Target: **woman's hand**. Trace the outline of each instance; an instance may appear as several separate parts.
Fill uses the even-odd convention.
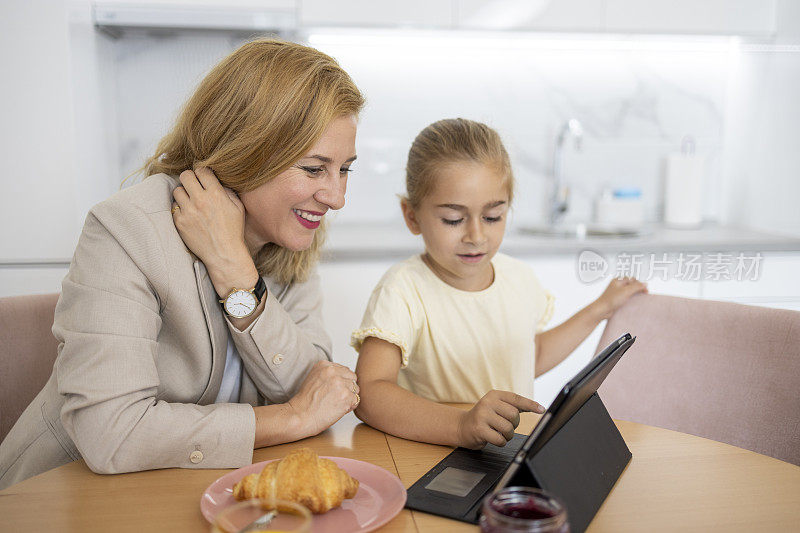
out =
[[[514,437],[514,432],[520,421],[519,412],[526,412],[544,413],[545,409],[538,403],[512,392],[493,390],[485,395],[468,411],[462,415],[458,425],[459,443],[462,447],[474,449],[478,449],[489,443],[499,446],[503,446]]]
[[[224,299],[233,287],[244,289],[251,289],[257,280],[258,274],[244,240],[245,208],[235,193],[223,187],[210,168],[201,168],[196,171],[186,170],[180,174],[181,185],[172,192],[177,207],[173,206],[173,219],[179,234],[186,245],[204,264],[219,296]]]
[[[598,314],[600,320],[607,319],[633,295],[641,292],[648,293],[647,284],[630,277],[612,279],[605,290],[597,300],[593,304]]]
[[[329,427],[347,413],[353,410],[360,401],[356,375],[353,371],[342,365],[327,361],[320,361],[314,365],[302,384],[298,392],[288,403],[304,427],[305,436],[316,435]]]

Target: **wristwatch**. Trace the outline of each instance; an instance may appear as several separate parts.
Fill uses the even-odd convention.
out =
[[[266,285],[263,280],[263,278],[259,276],[258,280],[254,288],[248,290],[244,289],[238,289],[234,287],[225,299],[219,300],[223,305],[224,310],[230,317],[237,318],[244,318],[253,314],[260,303],[266,291]]]

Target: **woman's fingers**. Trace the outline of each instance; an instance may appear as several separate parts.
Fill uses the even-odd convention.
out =
[[[237,193],[231,189],[225,187],[224,190],[228,196],[228,197],[240,210],[244,211],[244,206],[239,197]]]
[[[185,170],[179,175],[179,179],[182,185],[189,197],[199,194],[204,190],[195,173],[190,170]]]
[[[319,378],[322,383],[329,383],[353,394],[360,394],[360,389],[357,384],[357,375],[352,370],[345,366],[340,364],[326,361],[318,363],[315,368],[319,369]]]
[[[214,173],[209,167],[201,167],[194,172],[199,182],[205,190],[214,191],[221,191],[223,187]]]
[[[189,196],[183,187],[179,186],[173,190],[173,197],[176,203],[183,209],[185,209],[189,202]]]
[[[343,377],[348,380],[356,380],[357,377],[354,371],[347,367],[343,365],[336,363],[332,363],[339,373]]]

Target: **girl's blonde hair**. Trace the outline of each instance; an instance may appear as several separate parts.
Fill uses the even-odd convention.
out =
[[[148,159],[143,168],[145,176],[161,173],[175,176],[184,170],[210,166],[223,185],[239,193],[252,190],[271,180],[304,156],[334,119],[359,113],[366,101],[350,77],[333,58],[313,48],[276,39],[259,39],[244,44],[220,62],[203,80],[183,108],[173,128],[159,143],[153,156]],[[297,253],[273,243],[265,245],[253,258],[259,273],[285,283],[305,280],[316,263],[325,237],[323,225],[316,232],[310,248]]]
[[[461,118],[439,120],[424,128],[416,137],[409,151],[406,169],[406,186],[407,196],[403,198],[414,209],[418,208],[421,202],[433,189],[435,185],[437,171],[444,165],[455,162],[473,161],[489,166],[505,178],[510,203],[513,198],[514,180],[509,156],[497,132],[485,124]]]

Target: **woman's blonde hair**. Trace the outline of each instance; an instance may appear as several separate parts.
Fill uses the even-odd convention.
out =
[[[409,151],[406,169],[406,195],[403,199],[414,209],[418,208],[421,202],[435,187],[437,171],[445,164],[457,162],[473,161],[489,166],[505,178],[510,203],[513,198],[514,180],[509,156],[498,133],[490,127],[482,123],[461,118],[439,120],[424,128],[416,137]]]
[[[304,156],[335,118],[359,113],[366,101],[350,77],[333,58],[313,48],[276,39],[259,39],[244,44],[220,62],[203,80],[183,108],[174,127],[159,143],[153,156],[148,159],[143,168],[145,176],[161,173],[175,176],[187,169],[210,167],[223,185],[239,193],[250,191],[271,180]],[[273,243],[265,245],[253,258],[259,273],[285,283],[305,280],[318,259],[325,235],[322,225],[316,232],[310,248],[297,253]]]

